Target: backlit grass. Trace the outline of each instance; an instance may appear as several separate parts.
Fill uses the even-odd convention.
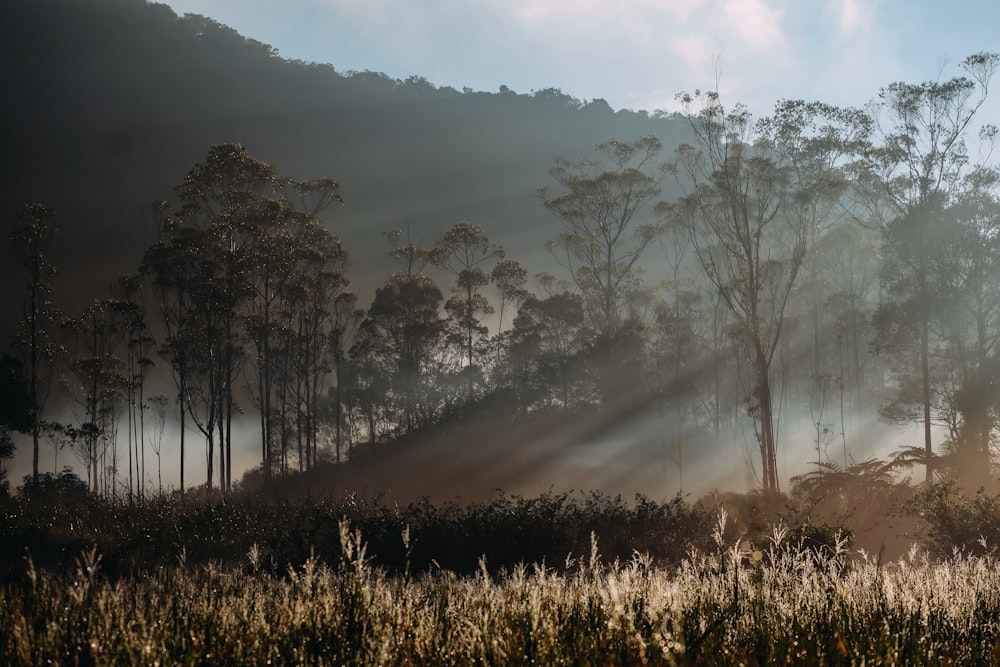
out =
[[[657,566],[644,555],[604,565],[595,539],[589,553],[551,567],[523,565],[496,573],[483,563],[478,573],[462,576],[446,571],[388,571],[370,563],[363,536],[345,521],[340,523],[341,560],[328,566],[316,558],[278,573],[261,567],[259,551],[252,547],[239,565],[188,564],[182,560],[144,575],[104,576],[96,553],[82,553],[73,572],[38,570],[26,559],[22,575],[5,584],[0,602],[0,663],[9,664],[160,664],[498,665],[873,664],[996,664],[1000,659],[1000,560],[992,553],[933,561],[917,550],[894,564],[879,564],[878,559],[848,552],[845,543],[816,549],[803,548],[779,529],[759,550],[742,543],[725,544],[720,524],[715,548],[692,553],[677,565]]]

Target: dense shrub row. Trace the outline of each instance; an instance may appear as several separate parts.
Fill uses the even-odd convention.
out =
[[[679,497],[660,503],[639,495],[631,503],[618,496],[576,493],[547,494],[534,498],[498,495],[492,502],[431,504],[427,500],[400,507],[386,498],[347,494],[293,501],[247,495],[225,498],[161,497],[134,504],[115,503],[61,488],[59,494],[26,494],[2,506],[0,566],[7,574],[20,569],[26,550],[40,568],[69,569],[80,552],[94,547],[102,555],[105,573],[122,575],[185,563],[244,564],[252,547],[265,567],[277,572],[315,556],[320,562],[334,563],[342,556],[337,523],[345,518],[364,534],[373,563],[390,572],[444,569],[463,574],[476,571],[482,558],[491,571],[510,570],[520,563],[537,563],[560,569],[568,558],[588,553],[592,534],[597,537],[607,562],[629,560],[636,552],[646,554],[659,563],[675,563],[710,539],[712,514],[709,508],[691,505]]]
[[[102,555],[105,573],[114,576],[151,571],[183,563],[245,566],[252,548],[266,569],[278,573],[313,558],[333,564],[342,556],[337,524],[345,518],[366,537],[368,558],[387,573],[446,570],[464,575],[479,570],[481,558],[490,572],[510,571],[521,562],[563,570],[567,560],[588,553],[592,534],[599,541],[604,562],[626,561],[639,552],[658,565],[674,564],[709,544],[720,508],[729,514],[725,543],[765,544],[779,525],[813,548],[832,545],[838,532],[855,539],[851,546],[893,561],[917,543],[930,555],[946,559],[955,551],[981,555],[1000,544],[1000,492],[969,492],[952,483],[915,487],[903,483],[878,489],[878,503],[858,492],[828,491],[819,500],[794,489],[791,495],[760,493],[712,494],[692,503],[681,497],[659,502],[640,495],[631,500],[597,493],[550,493],[531,498],[498,494],[491,502],[434,504],[425,500],[400,507],[388,497],[344,493],[289,500],[242,492],[225,498],[201,493],[157,497],[134,503],[113,502],[93,496],[73,474],[43,475],[38,483],[25,485],[17,495],[0,501],[0,579],[21,570],[27,552],[40,569],[70,570],[79,554],[94,547]],[[896,540],[895,551],[884,548],[889,539]]]

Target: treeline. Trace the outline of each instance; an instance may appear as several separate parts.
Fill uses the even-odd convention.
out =
[[[963,75],[947,80],[889,85],[869,112],[814,103],[782,102],[771,116],[756,121],[742,108],[727,109],[713,92],[680,96],[694,141],[666,152],[658,137],[607,141],[580,162],[556,161],[538,198],[556,221],[548,250],[562,271],[533,277],[476,223],[462,220],[427,244],[405,228],[383,232],[397,270],[379,285],[366,309],[351,287],[347,249],[319,216],[342,201],[338,182],[288,178],[235,144],[217,144],[177,185],[175,204],[156,203],[160,239],[147,250],[137,272],[115,281],[111,292],[70,319],[57,312],[51,298],[53,210],[39,204],[27,205],[12,237],[29,269],[18,345],[24,362],[5,360],[10,387],[23,386],[22,414],[6,421],[33,434],[34,479],[38,479],[40,438],[78,453],[92,492],[133,497],[150,487],[146,450],[161,454],[163,424],[177,414],[182,490],[189,453],[188,426],[203,434],[208,487],[233,488],[233,420],[246,411],[258,415],[263,480],[348,458],[358,445],[394,442],[448,422],[466,428],[469,448],[486,428],[516,437],[526,423],[543,422],[555,432],[595,413],[602,429],[641,417],[682,478],[686,458],[752,433],[754,474],[765,491],[779,489],[778,438],[794,436],[782,411],[807,414],[818,474],[842,473],[866,454],[861,427],[875,405],[890,422],[923,424],[924,441],[900,452],[895,463],[981,483],[989,479],[998,412],[996,340],[1000,330],[1000,265],[996,253],[1000,176],[995,165],[973,160],[966,141],[999,59],[981,53],[963,60]],[[75,413],[74,424],[54,424],[46,418],[49,389],[58,386]],[[154,364],[172,377],[176,391],[151,397],[148,383]],[[988,127],[977,138],[984,147],[997,135]],[[934,426],[944,433],[934,449]]]

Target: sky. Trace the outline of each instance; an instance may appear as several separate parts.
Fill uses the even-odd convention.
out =
[[[958,62],[974,52],[999,50],[1000,3],[987,0],[722,0],[283,0],[167,0],[176,13],[204,14],[248,37],[274,46],[284,57],[333,65],[338,72],[374,70],[399,79],[420,75],[436,85],[495,92],[502,84],[521,94],[553,87],[585,102],[601,97],[616,109],[676,110],[675,93],[700,89],[718,89],[725,104],[744,103],[755,116],[766,115],[780,99],[816,100],[844,106],[862,105],[877,95],[879,88],[895,81],[916,82],[955,74]]]

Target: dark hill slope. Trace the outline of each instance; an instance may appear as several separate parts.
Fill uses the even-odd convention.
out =
[[[553,89],[527,95],[506,91],[489,93],[437,88],[416,76],[402,83],[372,72],[342,74],[332,67],[284,60],[271,48],[201,16],[177,17],[169,7],[136,0],[7,0],[0,4],[0,57],[8,65],[0,110],[3,133],[0,214],[8,231],[21,204],[39,199],[55,207],[62,232],[54,252],[61,270],[60,299],[71,311],[121,272],[132,270],[154,233],[148,212],[152,199],[168,198],[186,170],[205,155],[211,143],[238,141],[286,174],[298,177],[330,176],[342,182],[346,205],[330,214],[329,223],[354,257],[351,279],[362,287],[382,279],[384,247],[378,234],[385,228],[410,225],[415,237],[427,241],[462,217],[474,220],[532,270],[543,269],[543,243],[558,231],[533,194],[548,181],[547,171],[556,157],[574,161],[591,153],[596,142],[657,134],[669,147],[683,138],[684,123],[678,118],[653,118],[642,112],[612,111],[601,99],[586,105]],[[21,282],[4,243],[0,273],[4,286]],[[8,293],[3,306],[15,303]]]

